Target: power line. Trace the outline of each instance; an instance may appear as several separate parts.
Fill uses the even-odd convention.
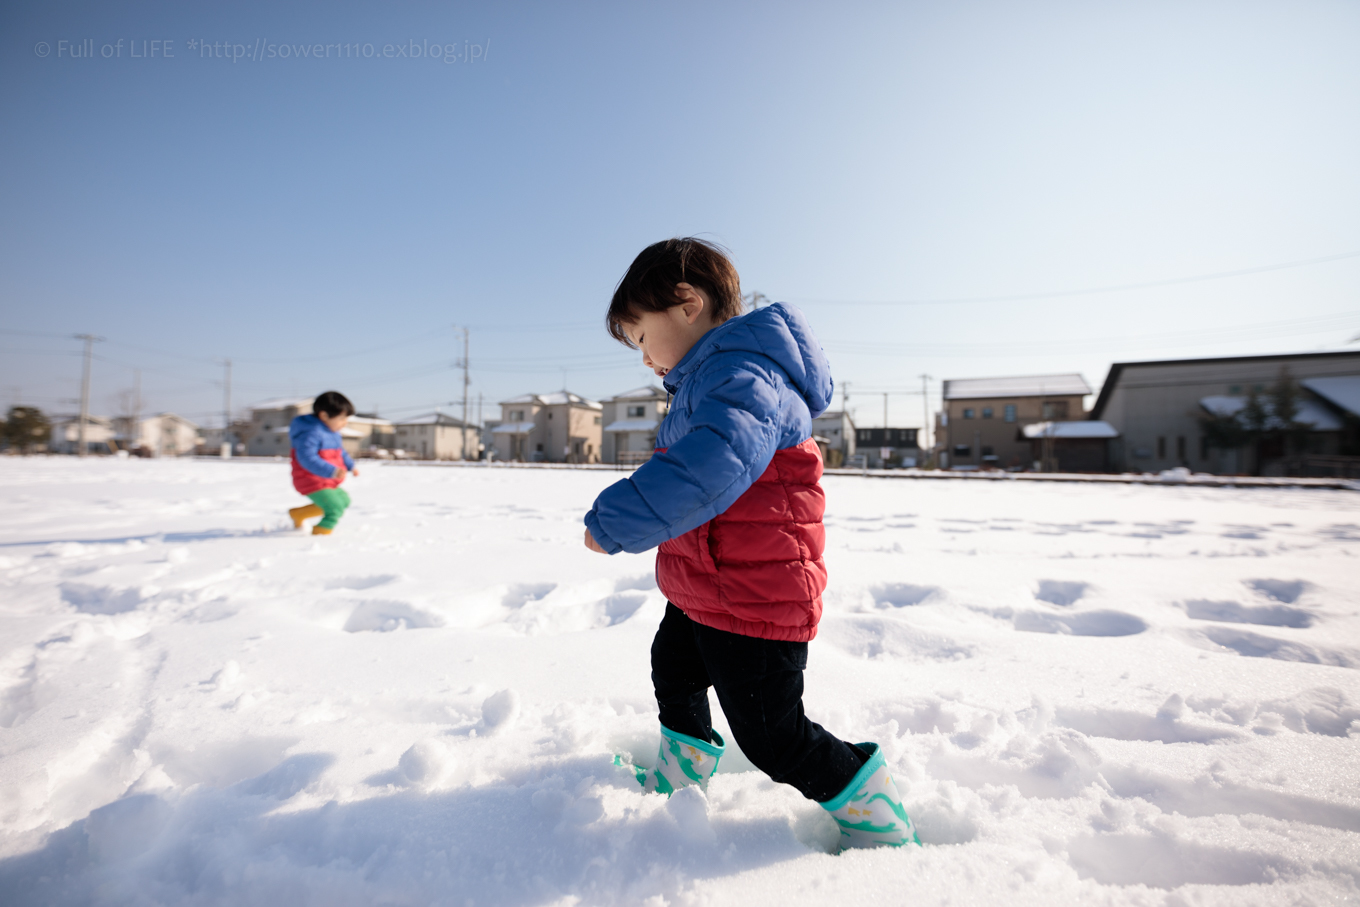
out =
[[[1263,266],[1150,281],[1035,293],[966,297],[945,297],[885,301],[853,300],[803,299],[798,304],[838,306],[917,306],[1021,301],[1103,294],[1224,279],[1343,260],[1360,257],[1360,250],[1340,254]]]

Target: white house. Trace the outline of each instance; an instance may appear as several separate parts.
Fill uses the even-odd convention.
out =
[[[49,451],[56,453],[75,454],[79,452],[80,422],[79,415],[57,416],[51,420],[51,429]],[[86,452],[103,453],[111,452],[110,444],[114,435],[112,421],[106,418],[92,415],[86,417]]]
[[[114,435],[112,440],[121,449],[138,451],[145,455],[160,457],[192,454],[203,442],[198,425],[173,413],[164,412],[159,414],[138,419],[130,417],[118,417],[113,420]]]
[[[479,428],[469,424],[464,431],[464,422],[451,416],[437,411],[433,413],[401,421],[395,424],[395,447],[421,459],[453,460],[478,458],[480,446]]]
[[[812,435],[817,438],[824,438],[826,442],[825,460],[828,467],[838,467],[844,464],[847,459],[855,454],[857,449],[856,428],[848,412],[839,411],[826,411],[812,421]]]
[[[602,448],[602,462],[636,465],[649,459],[654,451],[657,431],[668,410],[669,395],[662,387],[648,386],[628,391],[601,402],[603,427]]]

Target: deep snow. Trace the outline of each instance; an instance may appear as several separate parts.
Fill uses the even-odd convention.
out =
[[[653,582],[650,556],[595,556],[581,546],[581,514],[616,472],[371,465],[348,487],[356,502],[331,538],[285,530],[292,495],[286,463],[3,458],[0,477],[0,901],[6,904],[646,904],[929,903],[1289,904],[1360,898],[1360,494],[1343,491],[827,479],[829,594],[807,676],[809,714],[846,738],[881,742],[927,847],[830,855],[837,831],[821,810],[729,754],[708,793],[644,797],[611,759],[621,751],[649,764],[657,742],[646,656],[664,601]]]

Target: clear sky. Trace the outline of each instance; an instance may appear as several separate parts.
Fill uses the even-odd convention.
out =
[[[922,373],[938,379],[1078,371],[1097,389],[1112,361],[1348,348],[1360,330],[1360,3],[1068,3],[116,3],[9,2],[0,7],[0,400],[72,412],[81,374],[77,333],[97,334],[92,412],[114,415],[140,368],[144,408],[221,424],[223,357],[234,360],[233,403],[335,388],[395,419],[459,399],[460,324],[470,326],[472,393],[493,400],[563,387],[598,398],[650,382],[636,355],[606,337],[601,319],[614,284],[643,245],[671,235],[702,234],[731,248],[746,288],[805,308],[862,425],[883,424],[882,390],[919,391]],[[903,393],[889,398],[893,426],[921,425],[922,398]]]

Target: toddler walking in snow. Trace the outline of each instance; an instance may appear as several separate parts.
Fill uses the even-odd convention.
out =
[[[742,753],[774,780],[791,785],[829,811],[840,827],[843,846],[920,844],[877,743],[845,743],[803,715],[802,697],[808,645],[816,632],[826,580],[821,453],[811,437],[811,422],[833,399],[829,366],[801,311],[781,302],[743,315],[739,277],[724,252],[700,239],[671,239],[648,247],[636,258],[613,294],[606,321],[612,337],[638,350],[674,397],[649,462],[601,493],[585,518],[587,547],[600,553],[641,552],[659,545],[655,578],[669,603],[651,648],[652,679],[660,712],[661,742],[656,769],[636,772],[643,789],[667,793],[687,784],[706,785],[726,747],[712,725],[706,691],[712,686]]]
[[[296,528],[300,528],[308,518],[323,517],[312,529],[312,535],[330,535],[351,501],[348,493],[339,487],[350,471],[356,478],[359,473],[348,453],[343,450],[340,432],[354,413],[354,406],[345,396],[335,391],[327,391],[318,396],[313,403],[313,414],[296,416],[290,425],[292,476],[295,489],[314,503],[290,509],[289,513]]]

